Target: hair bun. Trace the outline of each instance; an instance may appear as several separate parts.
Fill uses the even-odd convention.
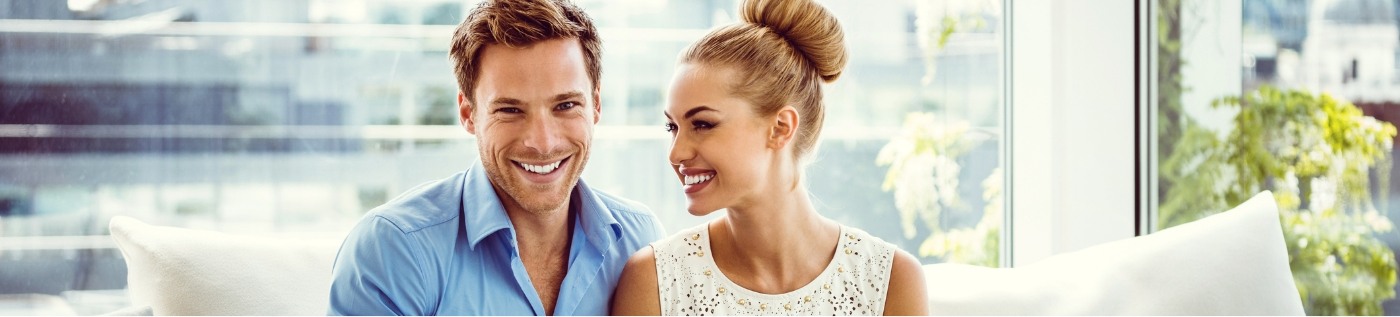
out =
[[[768,28],[787,40],[794,48],[810,62],[824,82],[832,82],[840,76],[847,62],[847,55],[844,42],[844,35],[836,18],[827,9],[811,0],[744,0],[740,14],[740,20]]]

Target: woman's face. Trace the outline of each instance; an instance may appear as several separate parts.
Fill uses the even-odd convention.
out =
[[[710,67],[694,64],[681,64],[670,87],[670,95],[665,113],[667,120],[666,127],[673,139],[669,155],[669,160],[689,201],[688,211],[693,215],[702,216],[719,209],[740,205],[747,205],[749,201],[762,198],[762,190],[771,178],[770,168],[776,150],[769,148],[770,121],[758,115],[751,103],[731,94],[728,89],[734,81],[734,70],[726,67]]]

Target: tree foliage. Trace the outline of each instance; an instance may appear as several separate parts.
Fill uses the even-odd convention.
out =
[[[1273,190],[1278,200],[1291,268],[1305,308],[1311,314],[1340,315],[1381,315],[1381,302],[1395,296],[1396,265],[1392,251],[1375,236],[1392,230],[1392,223],[1378,211],[1372,197],[1371,171],[1378,173],[1383,193],[1389,173],[1389,155],[1396,129],[1393,125],[1363,115],[1356,106],[1324,94],[1315,95],[1301,90],[1282,91],[1265,85],[1240,97],[1230,96],[1214,100],[1212,107],[1238,109],[1232,128],[1225,137],[1187,121],[1173,151],[1161,165],[1163,180],[1172,182],[1160,208],[1159,225],[1163,228],[1189,222],[1240,204],[1259,191]]]
[[[948,228],[943,222],[946,211],[967,212],[969,208],[958,196],[962,168],[957,159],[967,153],[976,143],[966,136],[969,128],[966,122],[959,121],[952,124],[941,124],[932,113],[909,113],[901,132],[881,149],[876,162],[881,166],[889,166],[883,186],[884,190],[893,192],[897,209],[900,213],[903,235],[910,239],[918,237],[921,232],[926,232],[918,250],[919,256],[935,256],[949,262],[996,267],[999,263],[999,242],[1002,219],[1002,179],[1000,169],[994,171],[983,183],[983,198],[986,204],[979,222],[972,227]]]

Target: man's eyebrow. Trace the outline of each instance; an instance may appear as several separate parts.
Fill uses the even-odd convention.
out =
[[[571,99],[579,99],[584,96],[582,92],[578,91],[571,91],[555,95],[552,99],[552,101],[555,102],[563,101]]]
[[[519,99],[504,97],[500,97],[502,98],[497,98],[492,101],[491,104],[500,104],[505,105],[520,106],[525,104],[525,102]]]
[[[556,102],[581,98],[583,97],[583,93],[578,91],[569,91],[571,92],[560,93],[551,98],[551,102]],[[520,99],[505,97],[500,97],[492,100],[491,104],[495,104],[517,106],[522,106],[526,104],[526,102]]]

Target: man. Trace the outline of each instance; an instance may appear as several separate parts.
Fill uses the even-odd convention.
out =
[[[600,40],[590,18],[567,0],[488,0],[479,5],[455,31],[450,52],[459,86],[459,117],[464,128],[477,137],[480,160],[468,170],[443,180],[424,184],[369,212],[349,235],[340,250],[333,271],[329,314],[369,315],[605,315],[620,272],[631,254],[664,234],[657,220],[641,205],[590,188],[579,178],[588,157],[593,129],[600,117]]]

